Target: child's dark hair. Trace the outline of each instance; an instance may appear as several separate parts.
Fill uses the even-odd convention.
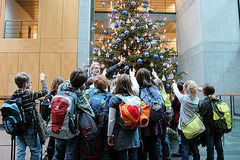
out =
[[[183,91],[183,89],[184,83],[179,81],[178,83],[177,81],[177,86],[179,90],[179,91]]]
[[[16,74],[15,79],[15,84],[16,84],[18,88],[23,88],[24,83],[29,82],[31,78],[30,74],[29,74],[25,72],[20,72]]]
[[[61,77],[56,77],[53,81],[51,86],[51,90],[58,89],[58,86],[64,82],[64,79]]]
[[[138,83],[141,88],[144,88],[150,85],[151,85],[151,79],[150,70],[149,72],[146,68],[141,68],[137,73],[136,75],[136,79]]]
[[[213,95],[215,93],[215,89],[214,86],[208,83],[206,84],[204,84],[202,88],[203,90],[203,94],[206,96]]]
[[[79,88],[87,81],[88,77],[87,72],[84,70],[80,68],[76,69],[74,69],[71,74],[70,76],[70,80],[71,86],[75,88]]]

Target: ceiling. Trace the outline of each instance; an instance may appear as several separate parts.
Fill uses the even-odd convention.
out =
[[[39,0],[14,0],[31,16],[34,20],[37,20],[38,18],[38,12],[39,4]]]
[[[175,9],[175,0],[150,0],[151,7],[154,11],[155,12],[170,12],[174,13],[176,12]],[[119,2],[121,0],[95,0],[95,11],[110,11],[111,9],[110,10],[110,5],[109,1],[115,2]],[[107,3],[107,6],[106,7],[102,7],[102,3],[105,2]],[[114,3],[113,4],[114,6]]]

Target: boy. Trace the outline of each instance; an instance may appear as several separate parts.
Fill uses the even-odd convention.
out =
[[[205,134],[203,136],[205,139],[205,143],[207,147],[207,160],[214,160],[214,145],[217,152],[217,160],[222,160],[224,159],[223,148],[221,138],[223,135],[224,134],[214,128],[213,112],[212,109],[211,101],[220,101],[214,96],[213,96],[215,92],[215,87],[210,84],[206,84],[201,88],[203,89],[199,88],[200,92],[202,90],[203,95],[205,96],[204,100],[200,103],[199,113],[202,117],[203,118],[203,122],[206,128]]]
[[[42,90],[38,91],[29,91],[26,89],[30,89],[32,83],[30,74],[23,72],[19,72],[15,77],[15,82],[19,89],[15,91],[14,92],[12,96],[15,98],[20,97],[22,98],[22,106],[24,110],[26,119],[26,124],[27,128],[28,128],[26,132],[20,136],[17,136],[16,139],[18,148],[17,149],[17,160],[25,160],[25,154],[26,146],[30,147],[31,157],[30,159],[39,160],[40,160],[41,156],[41,146],[38,134],[35,125],[36,127],[35,113],[36,109],[33,108],[36,107],[35,100],[46,95],[48,92],[48,90],[45,79],[46,75],[43,73],[40,74],[40,78],[42,86]]]
[[[64,91],[64,90],[73,92],[77,94],[78,107],[91,115],[91,114],[95,115],[94,114],[83,92],[81,92],[80,87],[86,82],[88,77],[87,72],[79,68],[74,70],[73,70],[70,76],[70,82],[69,80],[59,86],[58,90],[59,92]],[[67,159],[72,160],[79,159],[79,155],[78,154],[79,150],[77,150],[79,147],[79,141],[78,136],[75,136],[75,137],[65,140],[67,139],[62,139],[56,138],[55,145],[55,151],[54,155],[53,160]]]

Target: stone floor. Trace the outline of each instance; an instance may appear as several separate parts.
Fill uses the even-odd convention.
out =
[[[240,160],[240,120],[237,120],[233,121],[233,127],[232,132],[229,133],[224,135],[223,139],[223,143],[224,149],[225,160]],[[4,129],[1,126],[0,129],[0,160],[10,160],[11,150],[11,140],[9,135],[5,133]],[[199,146],[200,153],[201,157],[201,160],[205,160],[206,158],[206,148]],[[171,150],[172,152],[176,152],[178,149],[178,145],[176,141],[173,141],[171,146]],[[26,159],[30,159],[29,153],[29,149],[27,152]],[[181,160],[181,158],[174,158],[173,156],[172,160]],[[191,157],[190,157],[190,160],[193,158]],[[215,155],[216,157],[216,152]]]

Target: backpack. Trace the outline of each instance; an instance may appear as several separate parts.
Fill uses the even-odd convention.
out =
[[[63,139],[70,139],[78,135],[79,135],[79,129],[78,120],[79,116],[76,105],[77,105],[77,94],[73,92],[69,91],[59,91],[53,98],[51,104],[51,114],[50,121],[47,128],[50,135],[56,138]]]
[[[110,99],[112,96],[112,94],[108,93],[103,93],[95,92],[90,98],[90,104],[93,110],[94,110],[95,116],[95,121],[98,127],[100,128],[107,125],[108,118],[108,114],[109,106],[108,106]]]
[[[140,97],[146,104],[151,106],[150,122],[150,123],[154,123],[158,121],[158,120],[162,120],[165,119],[165,107],[163,98],[160,92],[155,88],[151,86],[152,87],[147,87],[142,89],[141,92]]]
[[[97,126],[92,116],[91,116],[87,113],[83,111],[80,114],[79,120],[80,134],[80,153],[86,158],[95,158],[99,157],[100,153],[100,146],[99,131]]]
[[[2,106],[1,109],[2,116],[2,120],[5,131],[9,134],[14,136],[18,135],[22,135],[27,129],[25,114],[24,110],[22,107],[22,98],[20,97],[16,98],[12,97],[11,98],[6,100]]]
[[[140,98],[136,96],[129,96],[115,95],[123,101],[119,106],[120,116],[119,120],[118,121],[119,124],[122,129],[135,129],[140,125],[141,127],[145,127],[148,125],[150,113],[150,106],[145,106],[147,105],[143,102],[142,102]],[[142,110],[143,108],[143,112]]]
[[[211,101],[212,109],[213,113],[214,127],[218,130],[224,133],[227,133],[231,131],[232,127],[232,121],[231,117],[230,110],[227,104],[221,101],[219,102],[215,102]]]
[[[51,107],[50,109],[51,105],[51,101],[53,97],[53,96],[51,93],[47,95],[44,99],[40,105],[40,113],[43,119],[43,120],[48,121],[49,121],[51,113]]]

